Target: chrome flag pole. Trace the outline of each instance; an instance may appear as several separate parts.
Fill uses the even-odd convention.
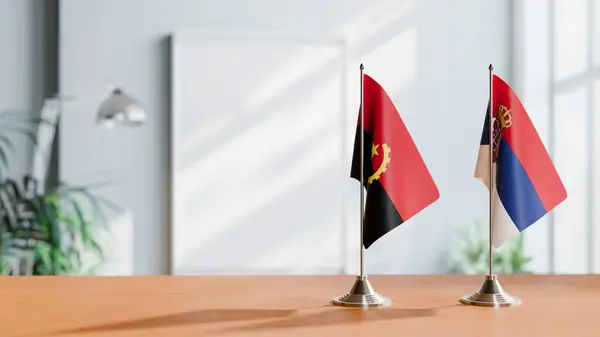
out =
[[[364,116],[364,67],[362,63],[360,65],[360,123],[361,127],[360,138],[360,205],[360,275],[356,277],[356,280],[351,290],[347,293],[332,300],[331,303],[336,306],[349,307],[357,307],[364,308],[384,306],[391,304],[391,300],[378,294],[373,289],[364,272],[364,247],[363,240],[364,226],[365,204],[364,166],[364,127],[365,123]]]
[[[503,290],[497,278],[493,273],[493,217],[495,189],[494,160],[494,114],[493,91],[493,65],[489,64],[489,115],[488,119],[489,127],[489,223],[489,273],[485,277],[484,283],[478,291],[468,296],[461,298],[460,302],[464,304],[491,307],[499,307],[518,306],[521,302],[519,298],[513,297]]]

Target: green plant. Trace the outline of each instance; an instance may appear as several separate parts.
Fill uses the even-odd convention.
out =
[[[489,272],[489,232],[485,231],[481,221],[476,220],[475,224],[462,229],[459,233],[461,241],[459,245],[450,254],[451,258],[451,262],[450,272],[454,272],[472,274],[483,274]],[[494,250],[494,254],[493,263],[494,273],[502,274],[521,273],[528,273],[527,265],[533,260],[525,254],[524,249],[523,235],[521,234],[511,241],[504,244],[499,248]]]
[[[91,274],[94,270],[85,270],[84,255],[91,256],[101,264],[104,259],[104,253],[97,237],[108,231],[105,211],[107,207],[118,211],[118,207],[108,200],[91,192],[92,186],[73,186],[62,184],[42,193],[38,192],[39,182],[27,175],[22,180],[21,184],[5,175],[0,174],[0,266],[3,275],[25,275]],[[12,144],[13,138],[8,136],[11,132],[28,136],[35,144],[35,134],[26,126],[34,126],[42,122],[33,119],[21,120],[17,118],[7,126],[0,127],[0,172],[4,173],[9,164],[9,155],[13,148]],[[6,117],[0,114],[0,120],[6,121]]]

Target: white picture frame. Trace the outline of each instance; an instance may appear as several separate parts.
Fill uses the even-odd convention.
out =
[[[347,41],[342,37],[300,35],[268,31],[187,30],[174,33],[171,37],[171,98],[169,186],[170,274],[322,274],[345,273],[348,262],[348,241],[347,202],[351,149],[357,110],[348,108]],[[274,171],[252,181],[235,176],[251,172],[255,174],[270,166]],[[269,149],[249,153],[260,144],[279,144]],[[322,161],[326,167],[321,177],[314,175]],[[320,124],[327,124],[314,134],[305,131]],[[282,209],[286,209],[292,217],[284,225]],[[307,108],[306,118],[293,107]],[[219,145],[219,141],[225,143],[236,136],[235,144]],[[309,123],[310,118],[321,118],[323,123]],[[252,115],[270,116],[257,122]],[[292,151],[293,146],[306,146],[305,150]],[[297,186],[284,192],[286,184]],[[192,142],[191,129],[198,133]],[[226,180],[213,174],[230,176]],[[206,109],[213,110],[215,117],[207,113]],[[191,219],[198,220],[198,224],[189,224]],[[320,106],[323,114],[314,113]],[[318,213],[327,208],[326,216]],[[279,140],[270,143],[269,136]],[[252,162],[253,155],[262,158]]]

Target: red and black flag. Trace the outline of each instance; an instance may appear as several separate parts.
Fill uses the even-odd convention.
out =
[[[385,234],[404,222],[439,198],[439,192],[414,142],[393,103],[383,88],[368,75],[364,75],[363,88],[364,112],[364,186],[367,192],[365,209],[363,233],[363,245],[367,248]],[[360,160],[361,120],[360,113],[356,132],[351,172],[351,177],[360,181]]]

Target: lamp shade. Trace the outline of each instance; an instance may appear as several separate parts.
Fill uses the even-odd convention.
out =
[[[106,98],[100,105],[97,116],[97,122],[104,125],[111,127],[116,124],[120,125],[133,126],[144,124],[147,120],[147,116],[145,111],[135,99],[126,94],[120,89],[117,88],[112,91],[109,97]]]

